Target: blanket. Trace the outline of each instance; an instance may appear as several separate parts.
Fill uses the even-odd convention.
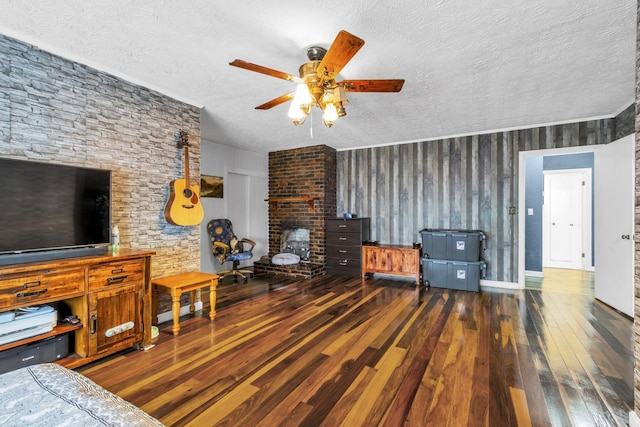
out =
[[[26,367],[0,375],[0,425],[5,426],[109,426],[162,426],[162,424],[138,408],[99,386],[81,374],[53,363],[46,363]]]

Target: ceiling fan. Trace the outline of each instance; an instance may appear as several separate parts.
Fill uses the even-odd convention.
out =
[[[345,106],[348,102],[344,92],[400,92],[404,83],[404,79],[352,80],[343,80],[336,83],[335,79],[342,69],[364,44],[363,40],[343,30],[338,34],[328,50],[318,46],[312,46],[307,49],[308,62],[301,65],[299,69],[299,78],[283,72],[237,59],[229,64],[233,66],[294,82],[298,84],[296,91],[278,97],[254,108],[266,110],[291,100],[289,115],[295,125],[303,124],[313,105],[320,108],[323,112],[323,123],[330,128],[338,118],[346,115]]]

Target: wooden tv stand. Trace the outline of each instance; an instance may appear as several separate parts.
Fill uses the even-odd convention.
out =
[[[88,363],[121,350],[135,346],[151,346],[151,310],[150,257],[156,253],[149,251],[120,250],[117,254],[106,252],[100,255],[0,266],[0,313],[24,307],[47,304],[56,308],[60,319],[69,314],[77,316],[81,323],[75,325],[61,322],[50,332],[25,339],[0,345],[0,351],[6,350],[56,335],[71,334],[69,355],[56,363],[72,368]]]
[[[362,278],[367,273],[376,273],[414,277],[416,281],[416,285],[420,285],[420,249],[412,246],[386,245],[364,245],[362,248]]]

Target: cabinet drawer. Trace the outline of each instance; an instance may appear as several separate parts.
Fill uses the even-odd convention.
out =
[[[361,235],[358,233],[326,233],[326,241],[327,245],[352,246],[356,246],[360,247],[362,244]]]
[[[342,275],[356,277],[361,277],[361,264],[359,260],[343,259],[328,259],[326,265],[326,273],[333,275]]]
[[[141,261],[125,261],[105,264],[89,268],[89,290],[91,291],[117,285],[124,285],[134,283],[142,283],[143,275],[143,267]]]
[[[12,275],[0,276],[0,305],[3,309],[18,306],[23,306],[31,304],[38,304],[53,299],[59,299],[59,297],[76,296],[84,292],[84,270],[80,269],[70,269],[66,270],[62,269],[51,272],[46,271],[38,272],[26,276]]]
[[[340,246],[328,245],[326,248],[326,257],[337,258],[361,259],[361,246]]]
[[[326,220],[326,233],[336,232],[343,233],[341,232],[356,233],[360,233],[361,231],[362,224],[360,220],[344,220]]]

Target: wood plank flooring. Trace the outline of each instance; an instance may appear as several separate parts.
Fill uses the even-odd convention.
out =
[[[300,281],[279,277],[255,278],[246,283],[223,282],[218,288],[217,320],[209,322],[207,309],[182,318],[180,336],[172,337],[170,324],[163,324],[157,345],[149,351],[128,351],[77,370],[170,426],[580,426],[626,426],[633,403],[633,321],[594,299],[584,277],[561,276],[567,271],[547,271],[545,280],[533,280],[525,291],[483,290],[479,293],[420,288],[407,280],[376,276],[364,280],[331,276]]]

